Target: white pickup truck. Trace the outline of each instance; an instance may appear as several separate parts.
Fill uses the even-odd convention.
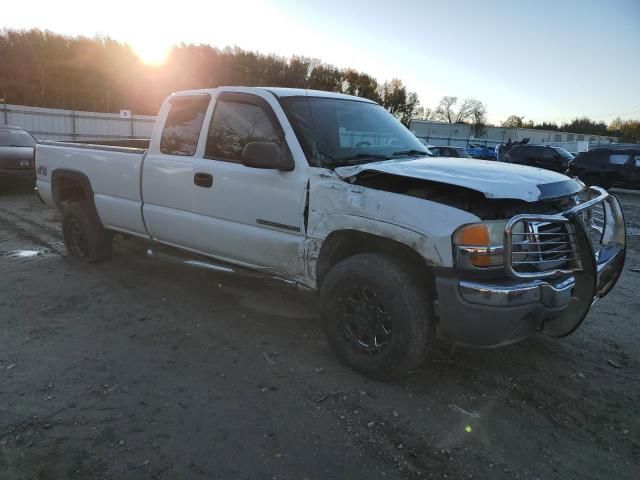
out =
[[[69,254],[89,262],[110,258],[114,232],[137,236],[292,281],[319,292],[327,339],[343,361],[356,370],[377,377],[399,375],[417,367],[431,351],[437,336],[459,344],[484,347],[506,345],[541,331],[560,338],[576,330],[595,301],[610,292],[623,267],[626,248],[625,222],[618,199],[598,187],[586,188],[579,180],[541,169],[473,159],[430,157],[422,144],[386,110],[370,100],[326,92],[278,88],[222,87],[171,94],[163,103],[147,150],[50,142],[39,143],[36,152],[37,192],[46,205],[62,209],[64,237]]]

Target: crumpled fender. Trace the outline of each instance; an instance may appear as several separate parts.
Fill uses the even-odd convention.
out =
[[[312,177],[310,183],[310,207],[307,234],[304,251],[307,275],[315,279],[315,266],[323,241],[332,233],[338,231],[351,230],[391,239],[409,246],[423,257],[427,263],[439,266],[453,266],[451,235],[462,224],[479,221],[478,217],[468,212],[427,200],[405,195],[373,189],[351,184],[340,179],[335,175],[320,174]]]

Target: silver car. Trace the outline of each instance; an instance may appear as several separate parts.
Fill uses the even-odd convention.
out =
[[[16,181],[29,182],[35,182],[35,177],[34,154],[37,141],[32,135],[22,128],[13,126],[3,125],[0,128],[0,184],[4,184],[15,183]]]

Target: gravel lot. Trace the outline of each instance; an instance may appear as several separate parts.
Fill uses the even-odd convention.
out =
[[[224,274],[147,256],[147,245],[137,240],[117,239],[113,261],[97,265],[80,264],[66,257],[57,213],[40,205],[32,193],[15,190],[0,194],[0,479],[371,479],[377,478],[640,479],[640,273],[631,269],[640,269],[640,195],[622,195],[631,232],[627,267],[613,293],[595,306],[582,328],[570,338],[556,340],[540,336],[499,350],[472,350],[440,345],[434,359],[408,378],[388,384],[369,380],[339,365],[324,339],[317,315],[317,299],[274,280]]]

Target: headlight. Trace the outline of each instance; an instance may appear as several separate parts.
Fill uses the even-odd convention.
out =
[[[504,231],[507,220],[496,220],[464,225],[457,229],[453,236],[453,245],[456,258],[456,265],[465,268],[478,268],[499,267],[503,265],[503,255]],[[521,222],[514,227],[514,232],[519,229],[523,233],[523,225]]]

